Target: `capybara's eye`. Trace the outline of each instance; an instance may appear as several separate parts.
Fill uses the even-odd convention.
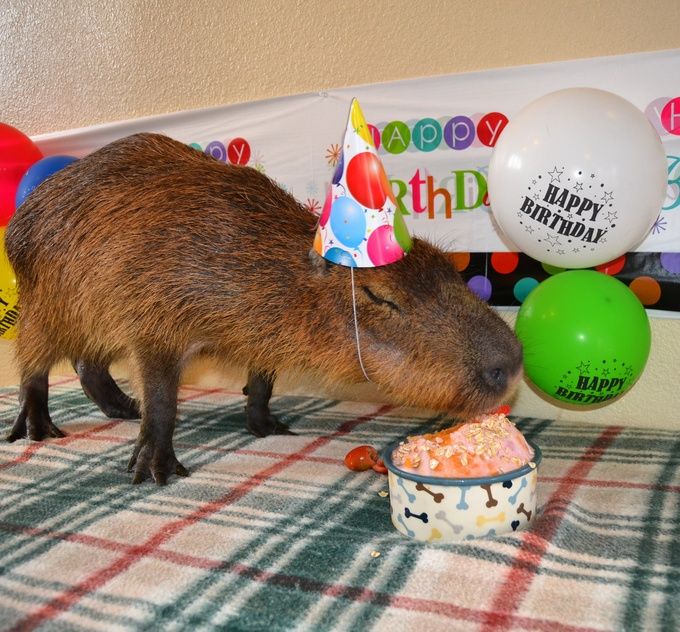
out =
[[[366,286],[362,286],[362,288],[365,293],[371,301],[378,305],[383,305],[387,306],[397,312],[401,311],[398,305],[392,301],[382,298],[378,296],[374,293]]]

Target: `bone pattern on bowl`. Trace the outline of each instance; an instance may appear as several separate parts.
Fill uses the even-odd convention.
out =
[[[433,542],[442,542],[498,535],[519,530],[527,526],[535,514],[537,470],[531,470],[519,478],[492,484],[463,486],[449,486],[427,485],[396,476],[393,472],[389,473],[390,490],[396,490],[390,494],[392,522],[397,530],[411,538]]]

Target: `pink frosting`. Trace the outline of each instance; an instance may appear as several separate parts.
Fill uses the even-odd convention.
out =
[[[519,468],[531,462],[534,452],[515,425],[504,414],[496,413],[482,416],[472,421],[454,426],[436,433],[408,437],[407,441],[403,442],[393,451],[392,458],[395,466],[402,470],[424,476],[454,478],[470,478],[496,476]]]

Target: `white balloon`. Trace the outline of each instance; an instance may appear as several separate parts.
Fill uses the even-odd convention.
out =
[[[566,268],[592,267],[609,261],[635,248],[646,236],[658,216],[666,194],[667,176],[666,156],[658,134],[642,112],[626,100],[610,92],[588,88],[571,88],[548,94],[532,102],[510,120],[493,150],[488,173],[489,198],[494,218],[506,237],[528,255],[542,262]]]

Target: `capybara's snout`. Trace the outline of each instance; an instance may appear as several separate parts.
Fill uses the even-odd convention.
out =
[[[488,358],[483,359],[479,372],[479,381],[491,394],[495,394],[501,397],[513,389],[519,380],[522,374],[523,358],[521,345],[509,329],[506,333],[504,343],[500,348],[494,349]]]

